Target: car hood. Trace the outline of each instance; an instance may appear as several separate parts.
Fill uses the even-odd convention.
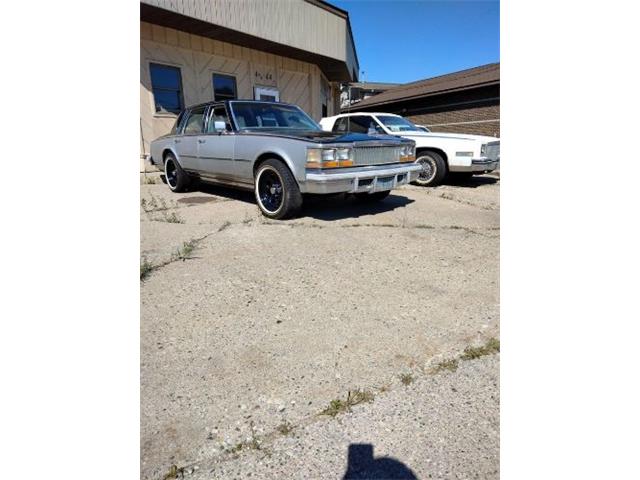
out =
[[[495,141],[499,141],[499,138],[495,137],[478,135],[464,134],[453,133],[435,132],[402,132],[397,135],[416,140],[426,138],[449,138],[463,140],[468,140],[479,141],[485,143]]]
[[[317,130],[292,130],[279,128],[279,129],[262,129],[245,129],[240,133],[283,137],[315,142],[324,144],[337,143],[379,142],[395,144],[402,143],[405,136],[400,137],[392,135],[370,135],[359,133],[339,133]]]

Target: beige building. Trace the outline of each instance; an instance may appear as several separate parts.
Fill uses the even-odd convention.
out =
[[[150,141],[168,132],[181,108],[206,101],[229,99],[268,99],[297,104],[318,121],[324,116],[339,113],[340,83],[356,81],[359,67],[347,12],[319,0],[141,0],[140,101],[141,158],[148,154]]]

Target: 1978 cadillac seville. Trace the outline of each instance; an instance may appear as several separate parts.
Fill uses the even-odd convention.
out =
[[[385,198],[391,189],[410,183],[420,174],[421,167],[415,164],[415,141],[397,137],[375,137],[362,134],[338,134],[322,131],[321,127],[297,106],[283,103],[245,100],[233,100],[222,102],[213,102],[190,107],[181,112],[171,132],[151,142],[151,163],[164,170],[169,189],[176,192],[184,191],[193,178],[254,190],[257,203],[262,213],[269,218],[281,219],[293,216],[301,209],[304,193],[326,194],[348,192],[366,200],[379,200]]]

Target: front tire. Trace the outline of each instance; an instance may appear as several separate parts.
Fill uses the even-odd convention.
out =
[[[286,165],[282,162],[276,159],[269,159],[260,165],[255,176],[255,186],[254,190],[257,204],[262,214],[268,218],[275,219],[283,219],[290,218],[298,214],[302,206],[302,195],[295,179]]]
[[[447,165],[441,154],[431,151],[424,151],[419,153],[416,162],[421,165],[423,169],[419,176],[414,183],[421,186],[436,186],[441,184],[447,173]]]
[[[165,160],[165,177],[170,190],[174,192],[185,192],[190,183],[190,178],[184,171],[179,164],[172,153],[167,153]]]

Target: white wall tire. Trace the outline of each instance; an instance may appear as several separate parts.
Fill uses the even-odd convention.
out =
[[[423,169],[418,178],[413,182],[417,185],[422,186],[436,186],[441,184],[447,173],[447,165],[441,154],[434,151],[422,151],[417,154],[416,163],[421,165]]]

